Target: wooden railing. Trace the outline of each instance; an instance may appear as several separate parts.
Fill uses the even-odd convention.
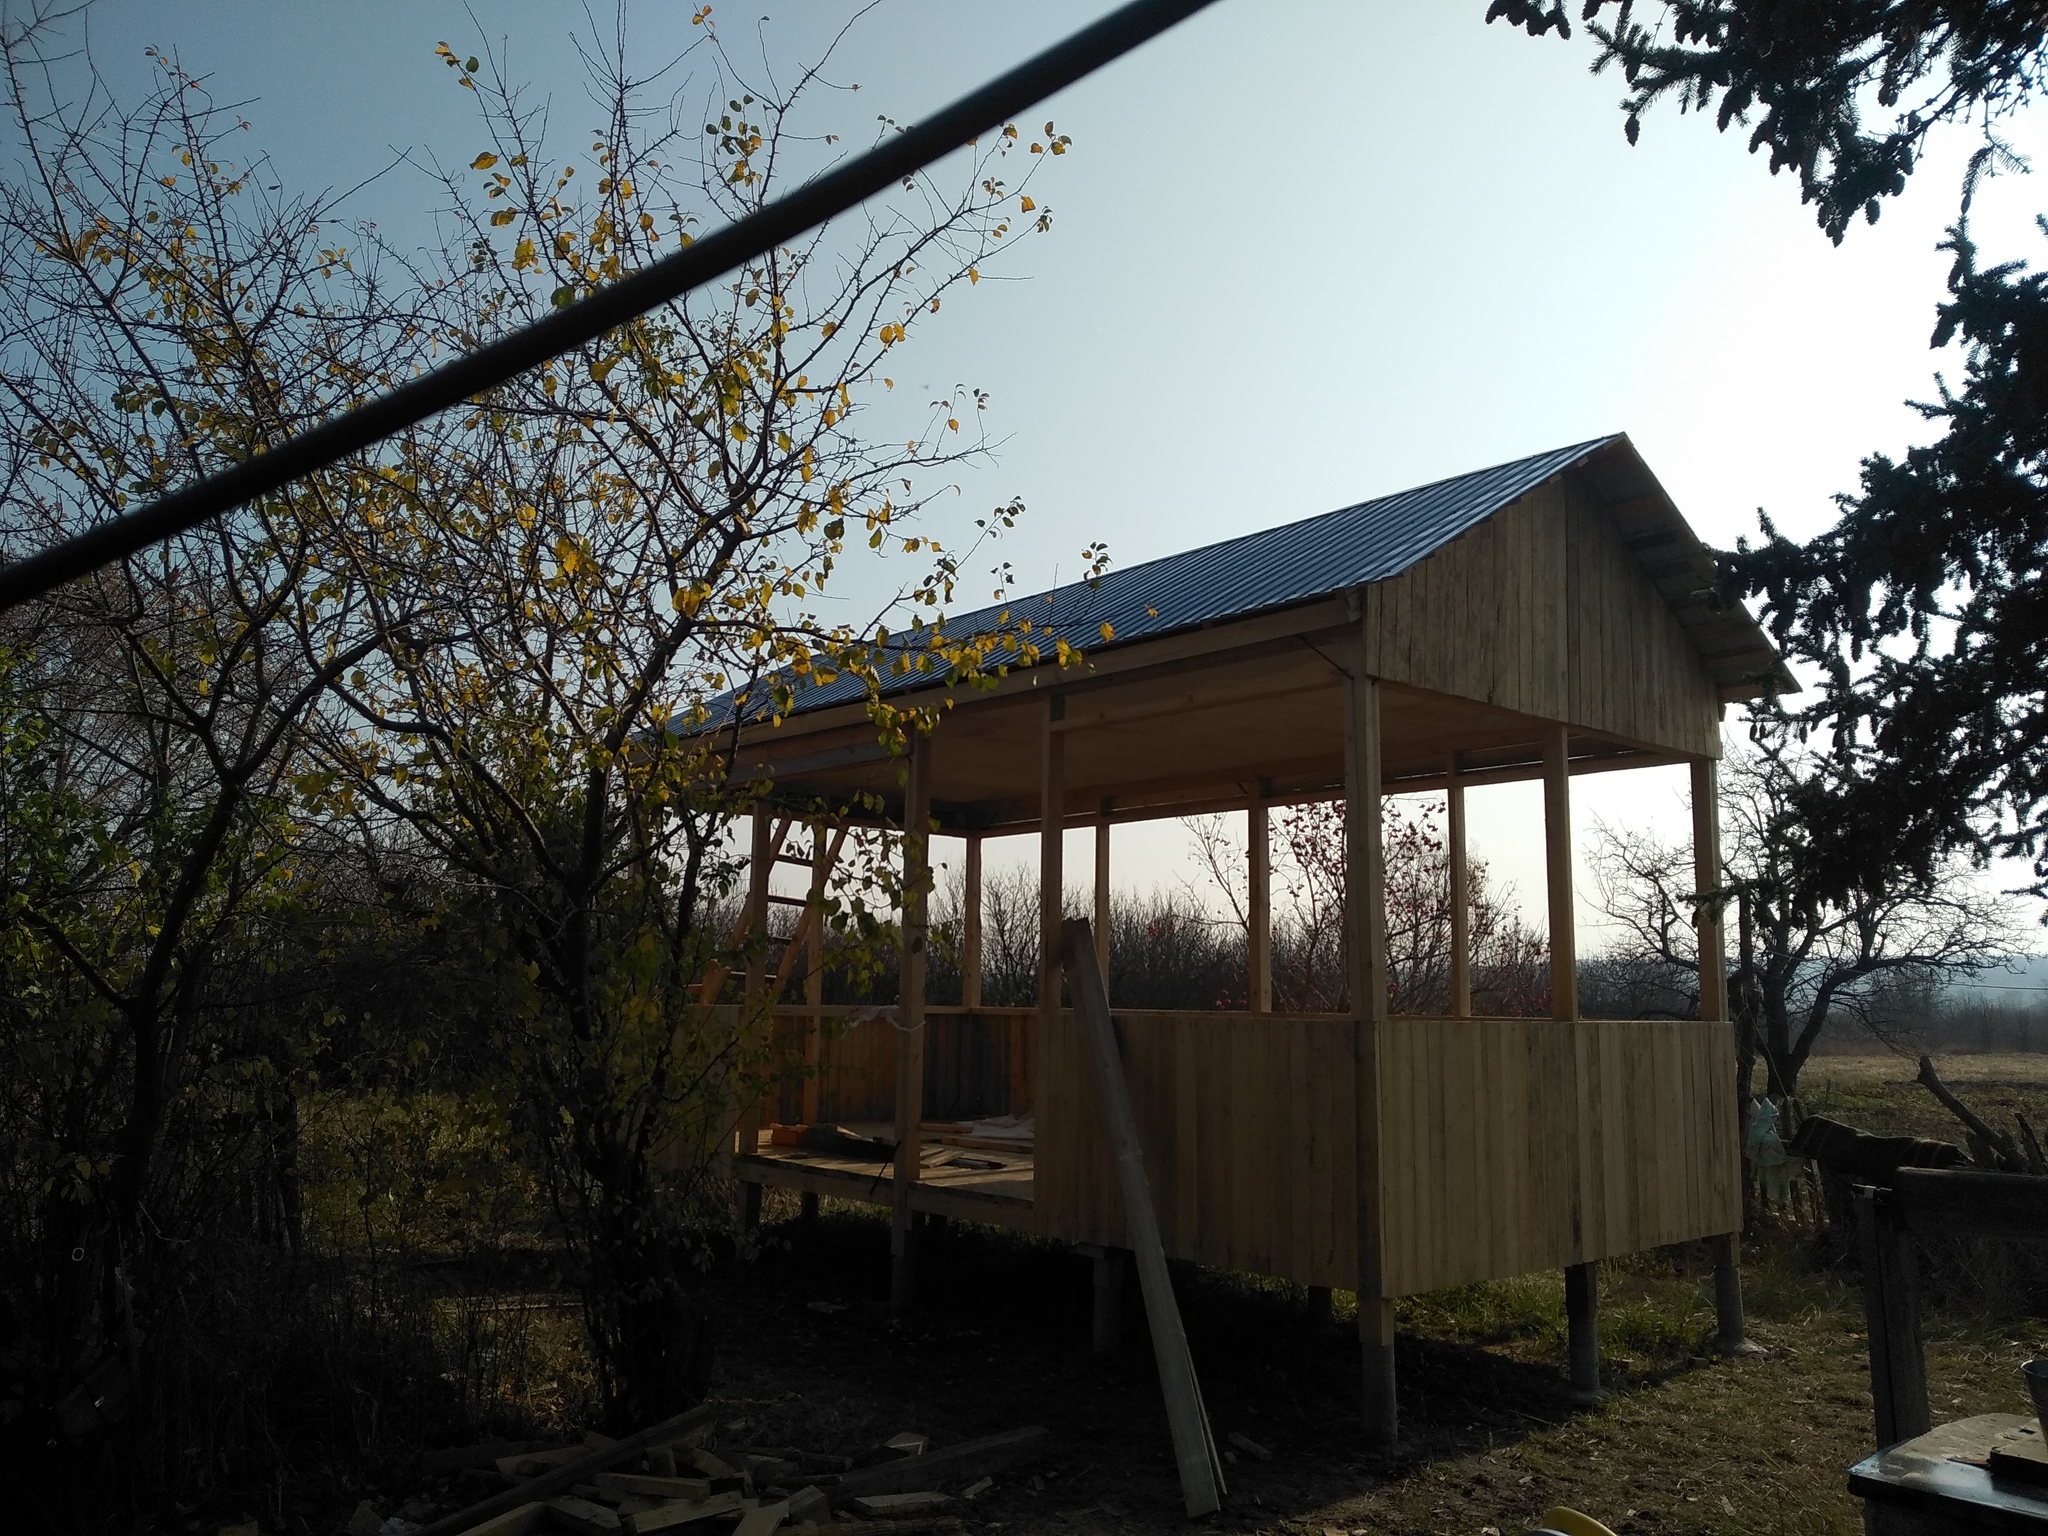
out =
[[[1740,1200],[1733,1052],[1727,1027],[1707,1021],[1395,1018],[1382,1026],[1380,1126],[1385,1282],[1392,1296],[1564,1266],[1738,1229]],[[1119,1010],[1115,1015],[1164,1241],[1175,1257],[1317,1285],[1355,1285],[1354,1023],[1346,1016]],[[925,1115],[936,1120],[1036,1110],[1035,1215],[1040,1231],[1065,1240],[1123,1246],[1123,1216],[1078,1027],[1064,1012],[1040,1040],[1034,1011],[932,1009],[927,1025]],[[821,1053],[820,1119],[886,1120],[893,1111],[895,1028],[892,1010],[847,1027],[842,1009]],[[803,1010],[784,1010],[779,1029],[799,1029]],[[784,1118],[794,1118],[794,1089],[784,1090]]]

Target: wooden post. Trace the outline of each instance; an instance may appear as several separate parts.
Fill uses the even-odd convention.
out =
[[[1448,872],[1448,895],[1450,911],[1449,997],[1451,1015],[1460,1018],[1471,1017],[1470,894],[1465,789],[1457,777],[1457,758],[1454,750],[1446,756]]]
[[[892,1314],[907,1314],[914,1302],[916,1243],[912,1225],[911,1195],[921,1173],[925,1025],[931,780],[931,737],[920,731],[913,738],[907,769],[904,804],[903,885],[901,985],[896,1043],[895,1120],[896,1145],[892,1183]]]
[[[1717,764],[1709,758],[1690,763],[1695,894],[1702,898],[1721,887],[1720,846]],[[1729,1021],[1724,926],[1721,902],[1700,899],[1695,906],[1700,992],[1699,1016],[1703,1020]]]
[[[826,960],[825,922],[814,918],[809,930],[805,996],[811,1012],[806,1024],[804,1043],[804,1070],[800,1119],[805,1126],[818,1122],[820,1099],[819,1071],[823,1025],[824,971]],[[832,855],[827,843],[824,820],[813,823],[813,853],[810,898],[814,904],[823,901],[832,865]],[[815,1212],[814,1202],[809,1211]]]
[[[1381,822],[1382,749],[1378,681],[1363,674],[1363,644],[1344,688],[1347,984],[1354,1027],[1354,1088],[1357,1290],[1365,1433],[1372,1443],[1392,1449],[1398,1434],[1395,1375],[1393,1299],[1384,1292],[1380,1127],[1380,1036],[1388,1014],[1384,855]]]
[[[1730,1028],[1724,918],[1721,901],[1706,899],[1708,893],[1719,889],[1722,882],[1717,767],[1715,760],[1699,758],[1690,764],[1696,919],[1701,1020]],[[1730,1233],[1711,1238],[1715,1280],[1718,1352],[1731,1356],[1761,1352],[1747,1337],[1739,1264],[1740,1234]],[[1747,1084],[1738,1084],[1738,1103],[1742,1101]]]
[[[1273,1004],[1272,989],[1270,826],[1268,806],[1257,800],[1247,810],[1248,887],[1247,919],[1248,927],[1248,1006],[1254,1014],[1271,1014]]]
[[[1051,1031],[1056,1027],[1061,1003],[1061,924],[1064,918],[1063,889],[1064,734],[1052,727],[1063,715],[1063,699],[1055,693],[1045,700],[1041,723],[1040,828],[1039,866],[1041,919],[1035,1060],[1046,1060]],[[1022,1052],[1012,1065],[1013,1113],[1023,1112],[1014,1102],[1014,1088]]]
[[[1597,1265],[1589,1262],[1567,1266],[1564,1272],[1568,1344],[1570,1395],[1576,1402],[1593,1403],[1602,1400],[1597,1329]]]
[[[982,955],[983,933],[982,892],[983,875],[982,838],[978,833],[966,838],[965,864],[963,880],[962,1003],[965,1009],[979,1009],[982,1004]]]
[[[1561,725],[1551,728],[1544,741],[1544,797],[1551,984],[1551,1017],[1569,1021],[1578,1017],[1573,879],[1573,848],[1570,815],[1567,730]]]
[[[746,1100],[740,1107],[736,1127],[736,1152],[750,1157],[758,1152],[763,1097],[757,1084],[749,1085],[748,1079],[765,1064],[765,1055],[760,1059],[747,1059],[758,1046],[765,1029],[773,1028],[763,1016],[766,1002],[766,943],[768,898],[776,851],[771,832],[771,819],[765,809],[757,805],[752,814],[748,882],[744,916],[748,949],[739,1032],[744,1048],[741,1053],[741,1091]],[[758,1200],[758,1186],[753,1197]]]
[[[1881,1448],[1928,1432],[1931,1424],[1917,1301],[1917,1278],[1913,1241],[1897,1221],[1893,1191],[1857,1185],[1852,1191],[1863,1270],[1863,1287],[1877,1442]]]
[[[1112,942],[1110,904],[1111,899],[1110,824],[1106,814],[1098,813],[1095,829],[1094,890],[1094,933],[1100,970],[1107,993],[1110,974],[1110,947]]]
[[[1117,1353],[1121,1343],[1122,1298],[1125,1268],[1126,1249],[1083,1244],[1080,1250],[1092,1259],[1093,1277],[1092,1352],[1100,1358]]]
[[[1061,950],[1078,1020],[1085,1036],[1123,1201],[1126,1227],[1136,1258],[1187,1511],[1192,1518],[1218,1511],[1226,1486],[1172,1286],[1115,1031],[1096,965],[1091,932],[1085,920],[1064,923]]]

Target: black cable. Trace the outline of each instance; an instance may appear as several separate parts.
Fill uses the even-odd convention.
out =
[[[18,605],[98,567],[183,532],[450,408],[474,399],[508,380],[731,271],[877,194],[1174,26],[1214,0],[1135,0],[863,155],[712,235],[504,338],[254,457],[26,559],[0,567],[0,609]]]

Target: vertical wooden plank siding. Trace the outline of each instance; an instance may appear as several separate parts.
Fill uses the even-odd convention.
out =
[[[969,1010],[981,1007],[982,983],[983,912],[982,904],[983,862],[982,838],[976,833],[966,838],[963,884],[962,984],[962,1005]]]
[[[1391,1193],[1387,1204],[1384,1282],[1395,1296],[1603,1259],[1739,1227],[1739,1194],[1728,1172],[1736,1157],[1731,1078],[1716,1083],[1717,1062],[1727,1054],[1724,1032],[1711,1022],[1507,1019],[1461,1021],[1394,1018],[1383,1033],[1383,1075],[1389,1091],[1406,1090],[1412,1103],[1444,1102],[1445,1114],[1423,1116],[1390,1106],[1383,1127],[1383,1160]],[[1579,1113],[1579,1061],[1584,1060],[1584,1101],[1605,1123],[1582,1134],[1568,1123]]]

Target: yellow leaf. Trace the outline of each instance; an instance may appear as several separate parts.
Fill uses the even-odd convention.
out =
[[[967,274],[971,285],[979,283],[978,271],[974,267],[970,267]]]
[[[1035,202],[1029,195],[1022,197],[1020,206],[1023,211],[1028,212],[1035,210],[1036,206]]]
[[[512,223],[517,216],[515,210],[509,209],[504,209],[493,213],[489,221],[493,227],[501,227]]]
[[[1100,634],[1103,641],[1108,642],[1114,638],[1113,626],[1107,622],[1103,622],[1100,626]]]
[[[471,170],[487,170],[495,166],[498,162],[498,157],[494,154],[487,152],[480,154],[471,164]]]

